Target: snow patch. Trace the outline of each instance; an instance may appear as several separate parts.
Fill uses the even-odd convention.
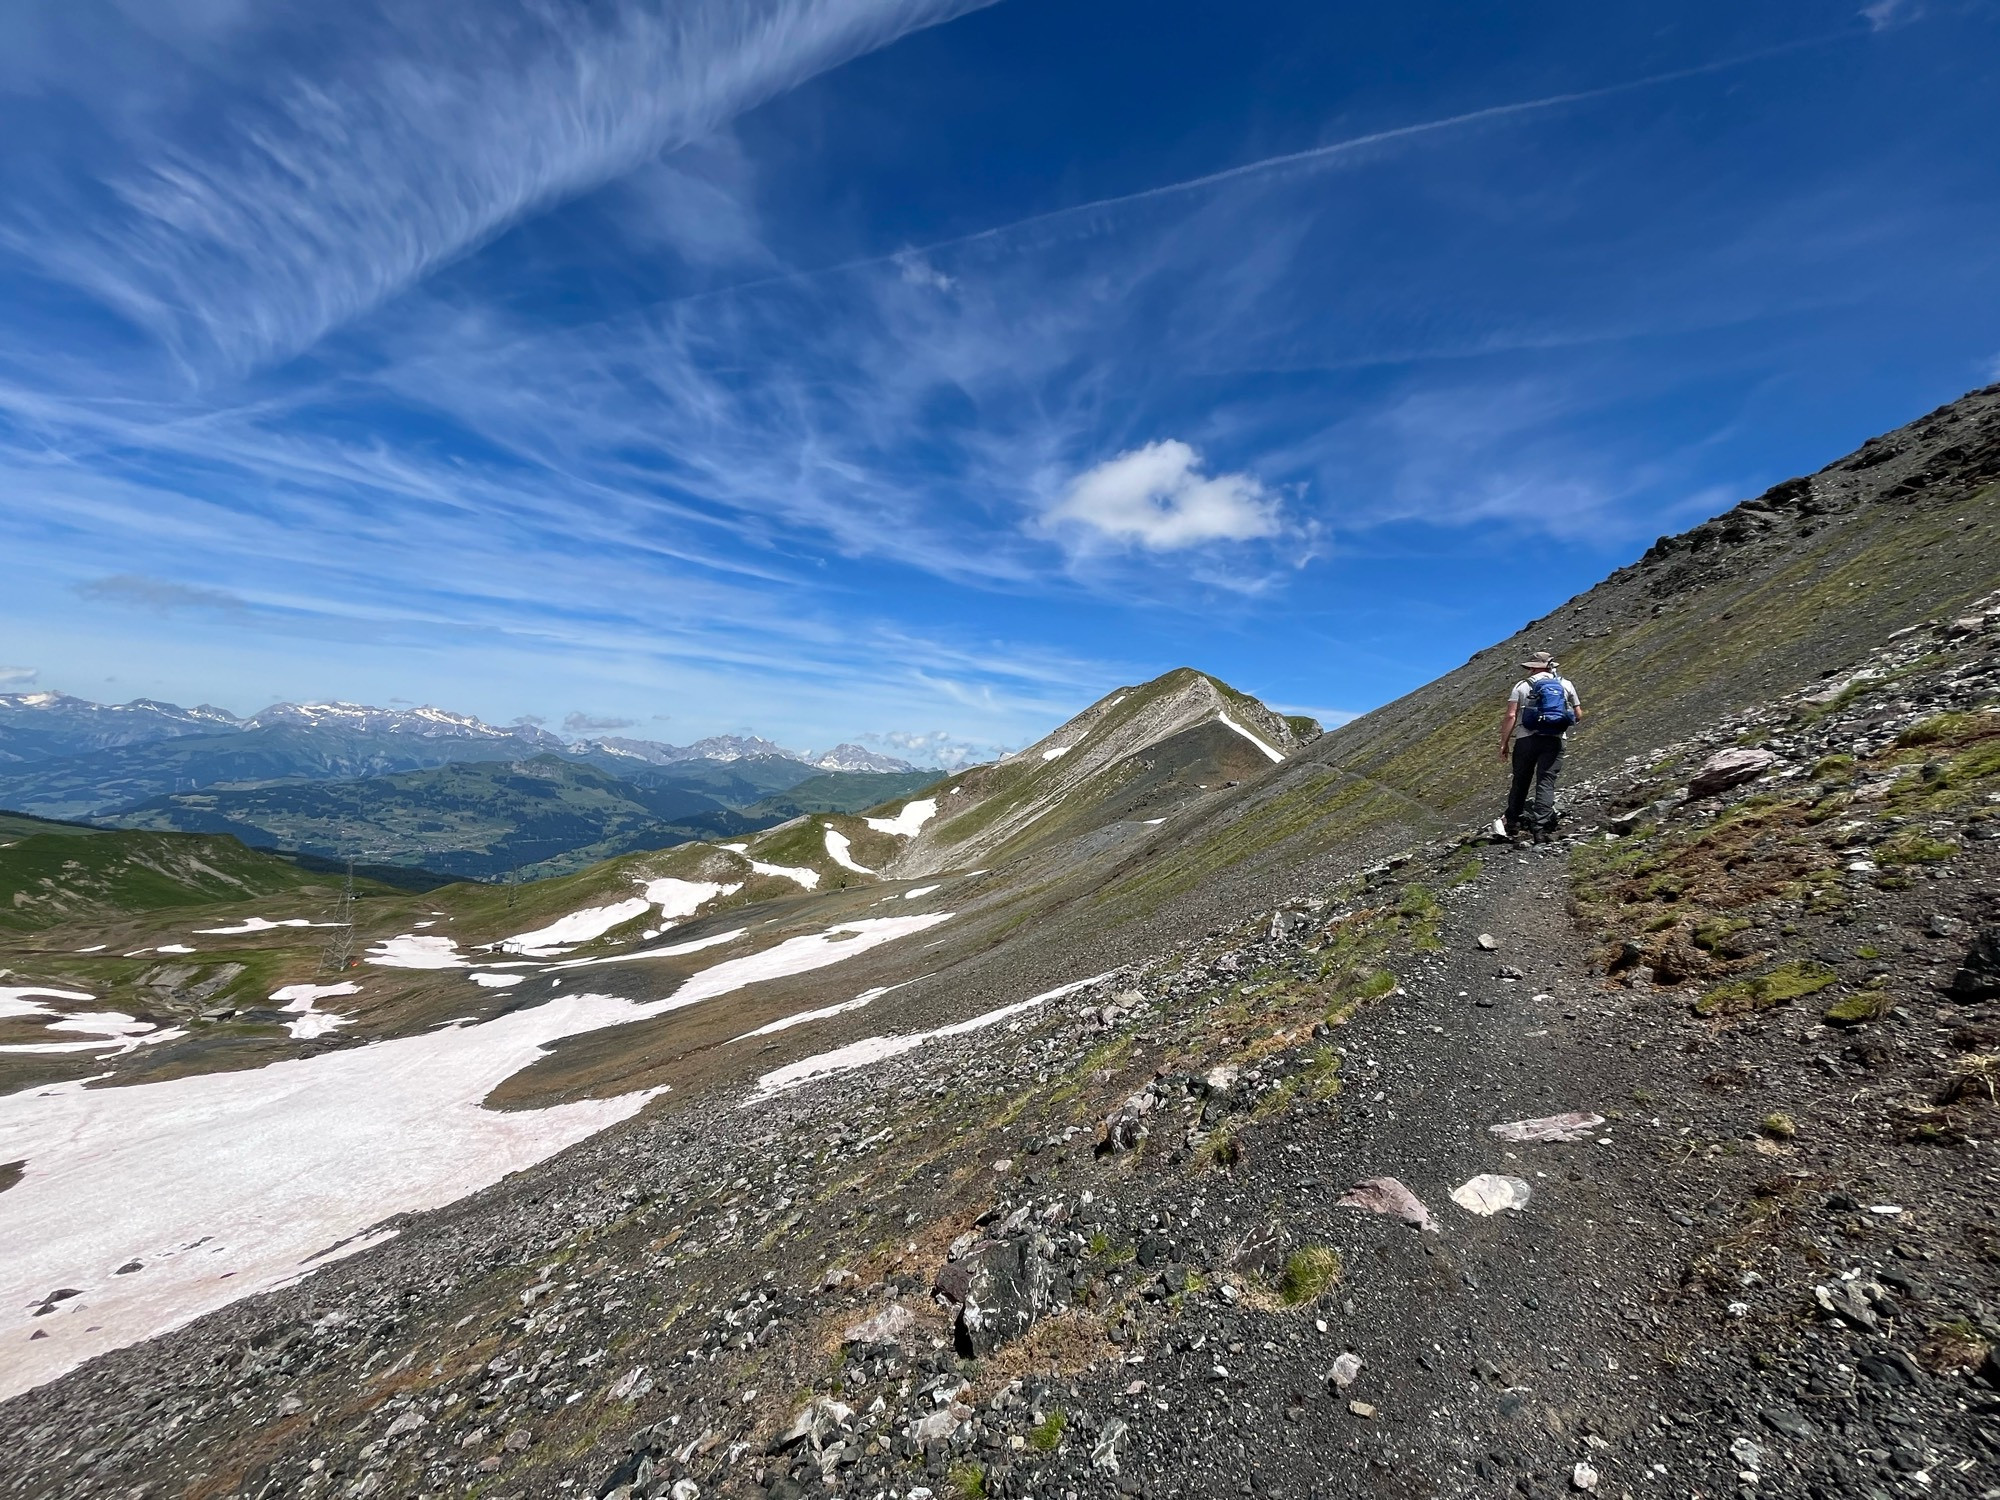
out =
[[[852,999],[829,1006],[797,1013],[775,1020],[729,1040],[733,1042],[769,1035],[800,1025],[841,1015],[864,1007],[887,992],[892,987],[878,987],[864,992]]]
[[[732,942],[744,936],[747,930],[740,928],[703,938],[636,952],[581,959],[571,959],[549,966],[560,969],[679,956]]]
[[[742,887],[738,884],[692,881],[670,877],[651,880],[644,889],[644,899],[659,907],[663,921],[671,922],[694,915],[703,904],[712,899],[733,894]]]
[[[780,1093],[825,1076],[862,1067],[906,1053],[934,1041],[982,1030],[1052,1001],[1102,983],[1117,974],[1116,970],[1076,981],[963,1021],[924,1032],[872,1037],[792,1063],[761,1076],[752,1101]]]
[[[164,954],[190,954],[196,952],[195,948],[182,944],[170,944],[156,947],[153,951]]]
[[[1043,752],[1041,757],[1044,762],[1053,761],[1068,753],[1073,746],[1057,746]]]
[[[378,966],[421,970],[462,968],[468,966],[468,960],[457,954],[455,940],[442,936],[420,936],[405,934],[380,940],[367,951],[367,961]]]
[[[1218,718],[1223,725],[1249,741],[1274,763],[1282,762],[1285,758],[1284,754],[1270,745],[1250,730],[1230,717],[1226,710],[1218,709]]]
[[[937,803],[934,797],[909,802],[892,818],[865,818],[863,822],[876,831],[900,837],[914,837],[937,812]]]
[[[503,939],[498,945],[502,950],[532,956],[556,956],[579,944],[590,941],[622,924],[650,912],[652,904],[647,896],[635,896],[609,905],[583,909],[569,914],[544,927]]]
[[[915,888],[902,894],[902,900],[913,900],[920,899],[934,893],[942,887],[934,884]]]
[[[234,1300],[275,1288],[387,1236],[365,1232],[389,1216],[441,1207],[637,1113],[650,1092],[523,1111],[484,1110],[479,1101],[559,1037],[639,1018],[646,1008],[616,997],[579,994],[483,1023],[243,1069],[102,1090],[69,1083],[0,1097],[0,1154],[28,1162],[0,1217],[0,1337],[11,1352],[0,1369],[0,1400],[47,1381],[93,1356],[155,1336]],[[83,1289],[47,1317],[31,1317],[41,1298],[55,1285]],[[133,1259],[143,1263],[139,1272],[113,1277],[110,1269]],[[49,1337],[28,1342],[29,1324]]]
[[[470,976],[475,984],[485,988],[497,989],[511,987],[520,983],[527,976],[516,974],[509,974],[489,972],[476,972]]]
[[[754,873],[785,878],[795,881],[806,890],[816,889],[820,879],[819,872],[808,867],[789,867],[766,863],[753,859],[747,859]]]
[[[141,1046],[153,1045],[186,1035],[180,1028],[161,1029],[155,1024],[116,1011],[62,1013],[29,997],[38,997],[87,1003],[96,997],[87,993],[37,987],[0,987],[0,1019],[36,1016],[53,1016],[45,1029],[50,1032],[82,1033],[85,1040],[10,1044],[0,1045],[0,1054],[29,1055],[92,1052],[117,1056]]]
[[[797,936],[754,954],[724,962],[691,976],[672,996],[656,1005],[655,1013],[681,1008],[761,981],[810,971],[833,964],[904,936],[923,931],[950,919],[952,913],[932,913],[900,917],[864,918],[836,926],[824,932]]]
[[[297,1014],[298,1019],[287,1023],[288,1033],[296,1039],[310,1040],[351,1022],[350,1017],[315,1011],[315,1004],[320,999],[359,993],[361,987],[352,981],[329,985],[297,984],[283,987],[271,993],[270,1000],[282,1002],[284,1011]]]
[[[318,926],[334,927],[344,925],[336,922],[317,923],[305,918],[283,919],[274,920],[252,915],[237,925],[210,929],[197,929],[195,935],[239,935],[273,930],[279,928],[308,928]]]
[[[837,830],[829,826],[824,829],[824,842],[828,855],[838,865],[853,872],[872,875],[876,872],[857,863],[851,856],[849,839]]]
[[[658,1090],[520,1111],[487,1111],[479,1101],[563,1037],[648,1019],[761,981],[824,967],[950,919],[946,913],[855,921],[697,972],[666,999],[647,1003],[592,992],[563,996],[494,1019],[238,1070],[102,1090],[69,1083],[0,1097],[0,1159],[28,1162],[0,1217],[0,1345],[16,1351],[0,1368],[0,1401],[49,1380],[98,1354],[155,1336],[235,1300],[281,1286],[394,1233],[369,1230],[387,1218],[451,1203],[637,1113]],[[377,945],[405,967],[465,967],[448,940],[401,937]],[[52,1285],[82,1289],[32,1326],[50,1337],[27,1341],[31,1315]],[[637,955],[574,961],[557,967],[685,952],[740,938],[738,931]],[[0,1001],[17,1012],[32,996],[88,1001],[75,991],[0,990]],[[109,1269],[136,1258],[144,1269],[116,1278]]]

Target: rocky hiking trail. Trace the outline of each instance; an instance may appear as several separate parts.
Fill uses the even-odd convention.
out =
[[[1324,1495],[1887,1496],[2000,1494],[2000,1189],[1990,1146],[2000,1117],[2000,600],[1885,641],[1857,670],[1729,717],[1567,792],[1563,840],[1541,849],[1445,838],[974,1031],[772,1096],[669,1097],[642,1116],[451,1208],[401,1224],[397,1239],[140,1347],[108,1355],[7,1405],[4,1494],[82,1496],[854,1497]]]

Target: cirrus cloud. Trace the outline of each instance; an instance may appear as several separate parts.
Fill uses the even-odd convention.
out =
[[[1043,528],[1159,551],[1178,550],[1220,541],[1243,542],[1276,536],[1284,527],[1279,497],[1248,473],[1207,474],[1200,453],[1182,440],[1166,439],[1120,454],[1083,472],[1071,481],[1061,499],[1042,516]]]

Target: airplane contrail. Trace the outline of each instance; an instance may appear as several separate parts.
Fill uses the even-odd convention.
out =
[[[1035,227],[1157,200],[1198,193],[1206,189],[1291,168],[1321,165],[1376,147],[1491,122],[1583,104],[1738,68],[1771,58],[1854,39],[1859,35],[1842,31],[1612,84],[1490,106],[1436,119],[1387,128],[1301,150],[1274,155],[1177,181],[1061,207],[957,236],[815,268],[777,273],[665,300],[658,306],[672,306],[891,265],[1000,239]]]

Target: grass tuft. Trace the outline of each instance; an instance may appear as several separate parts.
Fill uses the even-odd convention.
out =
[[[1339,1280],[1343,1269],[1340,1255],[1332,1248],[1321,1246],[1307,1246],[1295,1251],[1287,1257],[1279,1277],[1279,1294],[1287,1306],[1296,1306],[1315,1300]]]

